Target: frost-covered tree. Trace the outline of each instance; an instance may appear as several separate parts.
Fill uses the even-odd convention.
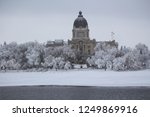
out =
[[[64,69],[67,70],[72,68],[72,66],[70,62],[66,62],[64,66]]]
[[[105,68],[106,64],[106,61],[103,59],[97,59],[95,62],[95,64],[98,66],[96,67],[100,69]]]
[[[43,67],[46,68],[52,68],[53,66],[53,61],[54,57],[51,55],[47,56],[45,59],[44,57],[44,62],[42,64]]]
[[[27,66],[27,61],[26,54],[27,48],[26,44],[21,44],[17,46],[19,47],[18,48],[16,54],[16,59],[15,57],[16,61],[22,66],[19,68],[23,69],[27,69],[28,65]]]
[[[60,57],[64,58],[65,61],[69,61],[72,62],[75,58],[75,54],[73,50],[72,50],[70,46],[66,45],[62,46],[54,47],[48,47],[44,49],[44,53],[45,53],[44,57],[46,57],[50,55],[51,55],[56,58],[56,57]]]
[[[146,68],[146,64],[147,65],[150,58],[149,57],[149,52],[148,47],[144,44],[139,43],[139,45],[138,43],[135,47],[135,50],[133,51],[137,51],[135,53],[139,54],[137,55],[138,57],[138,62],[140,62],[142,68]]]
[[[113,70],[118,71],[122,71],[126,70],[125,59],[121,57],[119,57],[113,60]]]
[[[122,64],[121,64],[120,63],[120,67],[123,69],[120,69],[120,70],[138,70],[147,68],[148,65],[149,67],[149,54],[148,54],[149,52],[148,47],[144,44],[137,44],[133,50],[125,48],[125,50],[121,49],[121,52],[124,52],[122,58],[119,58],[119,62],[121,63],[121,60],[122,60]],[[116,67],[113,69],[117,70],[117,65],[119,68],[119,64],[116,64],[117,60],[118,62],[118,58],[115,59],[114,67]],[[123,68],[123,64],[122,66],[123,63],[124,65],[124,69]]]
[[[150,52],[145,44],[137,44],[134,49],[129,48],[121,46],[120,50],[115,47],[111,47],[109,46],[105,43],[100,43],[96,45],[95,50],[95,55],[91,57],[90,56],[87,60],[88,65],[91,66],[93,65],[94,67],[102,69],[105,68],[114,70],[118,71],[131,70],[138,70],[142,69],[149,68],[150,64]]]
[[[4,59],[3,58],[0,62],[0,70],[6,70],[7,68],[6,69],[7,65],[7,61]]]
[[[100,69],[104,69],[109,68],[107,69],[112,69],[113,65],[113,61],[117,55],[118,54],[118,50],[115,46],[113,47],[108,46],[106,43],[98,43],[95,48],[95,55],[93,56],[88,58],[87,61],[87,62],[89,66],[93,66]]]
[[[44,50],[43,46],[40,44],[36,42],[32,42],[30,43],[25,44],[27,45],[27,47],[26,56],[28,65],[30,68],[35,67],[40,67],[42,62],[43,62]]]
[[[94,67],[92,68],[96,67],[96,62],[95,64],[96,59],[95,56],[90,56],[92,57],[88,57],[87,60],[87,66],[90,67]]]
[[[4,44],[4,45],[0,47],[0,68],[3,69],[20,69],[21,67],[21,66],[18,60],[20,54],[22,54],[17,50],[19,50],[18,47],[17,43],[13,42],[9,44]]]
[[[72,50],[70,46],[66,45],[65,44],[62,48],[63,51],[62,56],[65,60],[66,61],[68,61],[73,62],[73,61],[75,58],[75,52]]]
[[[64,69],[64,65],[65,65],[64,59],[60,57],[57,57],[53,59],[53,69],[57,69],[55,70],[62,68],[60,69]]]
[[[8,60],[16,58],[15,57],[16,52],[17,48],[17,43],[13,42],[12,43],[5,45],[1,46],[0,51],[0,60],[5,59],[7,61]]]
[[[7,64],[6,67],[7,69],[12,70],[16,70],[20,69],[21,65],[14,59],[10,59],[12,60],[8,60],[6,64]]]

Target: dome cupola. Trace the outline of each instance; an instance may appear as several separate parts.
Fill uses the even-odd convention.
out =
[[[73,25],[74,25],[75,28],[86,28],[88,25],[87,21],[83,16],[81,11],[80,11],[78,16],[75,20]]]

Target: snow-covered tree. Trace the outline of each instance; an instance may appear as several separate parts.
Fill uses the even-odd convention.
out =
[[[97,68],[101,69],[106,67],[106,63],[104,59],[97,59],[95,62],[95,63],[97,66]]]
[[[42,51],[44,50],[43,47],[43,46],[36,42],[32,42],[27,44],[27,49],[26,54],[27,62],[30,68],[35,67],[40,67],[40,66],[43,61],[44,52]]]
[[[132,50],[130,49],[124,53],[124,56],[122,56],[122,60],[123,58],[122,62],[124,65],[124,69],[120,69],[123,70],[136,70],[145,69],[148,62],[148,51],[149,53],[148,47],[143,44],[140,44],[136,45],[135,49]],[[115,61],[117,61],[118,60],[116,57]],[[117,65],[115,64],[116,62],[114,64],[115,67]],[[119,58],[120,62],[121,60],[121,58]],[[122,67],[121,63],[120,66],[121,67]]]
[[[44,62],[42,64],[43,67],[46,68],[52,68],[53,66],[53,61],[54,57],[51,55],[47,56],[45,59],[44,57]]]
[[[63,58],[67,61],[71,61],[75,59],[75,53],[71,48],[70,46],[66,45],[65,44],[62,48],[63,52],[62,54]]]
[[[4,44],[4,45],[0,47],[0,63],[1,69],[5,69],[3,68],[8,69],[20,69],[21,67],[20,63],[19,63],[18,59],[17,59],[20,53],[18,50],[18,46],[17,43],[13,42],[9,44]]]
[[[112,69],[117,71],[122,70],[137,70],[142,69],[149,68],[150,64],[149,62],[150,58],[150,52],[145,44],[137,44],[135,47],[135,49],[128,48],[124,46],[123,48],[123,46],[119,49],[118,49],[114,46],[115,47],[107,46],[110,44],[104,43],[98,43],[95,48],[95,55],[87,59],[87,62],[89,66],[93,66],[92,65],[98,68],[103,68]]]
[[[57,57],[53,59],[53,69],[57,69],[56,70],[61,68],[62,69],[63,69],[65,64],[64,59],[60,57]]]
[[[141,64],[142,69],[143,68],[146,68],[146,63],[147,65],[150,58],[149,57],[149,52],[148,47],[144,44],[138,43],[140,44],[138,44],[135,46],[136,50],[135,50],[138,55],[138,60]]]
[[[92,57],[88,57],[87,60],[87,66],[95,68],[93,67],[97,67],[96,66],[95,62],[96,60],[95,56],[90,56]]]
[[[72,62],[75,58],[75,54],[73,50],[72,50],[70,46],[66,45],[62,46],[54,47],[48,47],[44,49],[44,53],[45,53],[44,57],[46,57],[50,55],[52,55],[54,57],[61,57],[65,59],[65,61],[71,61]]]
[[[7,65],[7,61],[4,59],[3,58],[0,62],[0,70],[6,70],[7,68],[6,69]]]
[[[70,62],[66,62],[64,66],[64,69],[67,70],[72,68],[72,66]]]
[[[118,53],[118,48],[117,50],[116,46],[114,46],[112,47],[105,43],[98,43],[95,48],[95,55],[93,56],[88,58],[87,61],[88,65],[91,66],[95,66],[96,68],[103,69],[103,68],[106,69],[106,68],[108,69],[112,69],[113,65],[113,61],[116,57]]]
[[[113,60],[113,70],[118,71],[122,71],[126,70],[125,59],[120,57],[119,57]]]

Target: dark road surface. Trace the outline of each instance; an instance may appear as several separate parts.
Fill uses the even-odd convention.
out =
[[[106,100],[150,100],[150,87],[90,87],[84,86],[86,87],[79,86],[75,87],[77,86],[10,86],[8,87],[0,87],[0,99],[3,100],[103,100],[101,99]]]

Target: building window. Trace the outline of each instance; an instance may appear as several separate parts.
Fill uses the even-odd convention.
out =
[[[80,40],[79,45],[83,45],[83,42],[81,41]]]
[[[78,50],[78,45],[76,45],[76,49]]]
[[[92,51],[88,50],[88,54],[91,54],[91,52]]]

